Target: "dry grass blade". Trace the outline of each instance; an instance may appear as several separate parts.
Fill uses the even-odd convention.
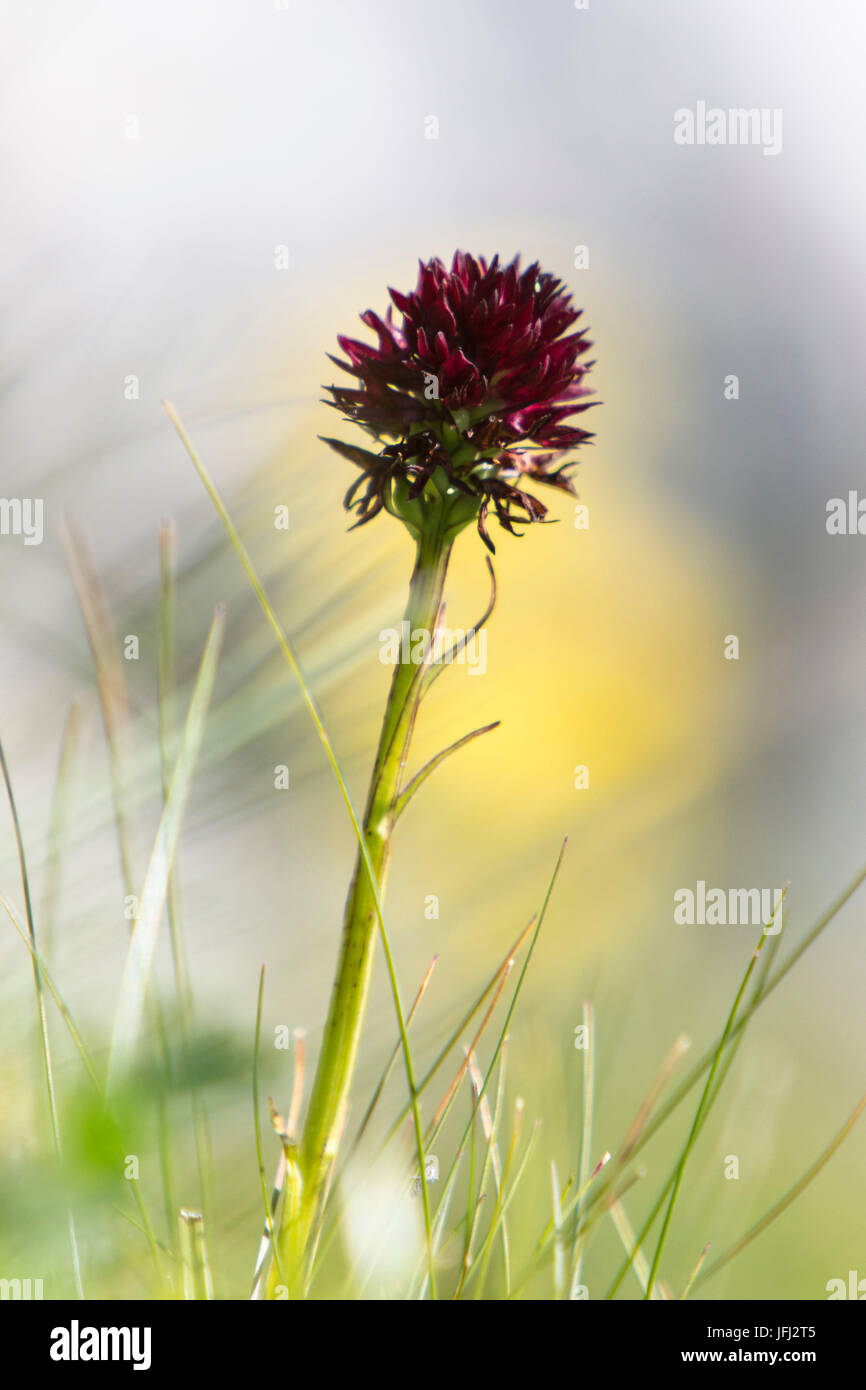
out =
[[[176,657],[175,650],[177,594],[177,529],[174,521],[162,522],[159,529],[159,564],[160,580],[158,636],[158,709],[160,758],[163,804],[168,800],[177,754],[176,703]],[[189,1044],[189,1031],[192,1025],[193,1004],[185,942],[182,933],[174,870],[169,873],[167,889],[167,912],[174,970],[185,1045]]]
[[[116,1008],[108,1071],[108,1091],[119,1074],[130,1062],[140,1029],[160,921],[165,905],[169,875],[179,839],[180,831],[203,738],[225,624],[225,613],[221,608],[214,616],[192,697],[169,794],[160,821],[129,945]]]
[[[428,1145],[434,1142],[455,1095],[469,1067],[469,1057],[476,1049],[494,1012],[514,964],[513,959],[509,959],[504,965],[499,983],[489,1006],[456,1074],[436,1111],[426,1139]],[[483,1089],[479,1094],[483,1094]]]
[[[636,1149],[662,1093],[678,1065],[691,1046],[691,1039],[683,1034],[677,1038],[663,1062],[644,1100],[640,1106],[618,1152],[614,1161],[617,1169],[624,1165],[632,1155]]]
[[[502,1199],[504,1176],[498,1142],[498,1136],[505,1100],[508,1048],[508,1040],[506,1036],[501,1053],[495,1110],[492,1115],[486,1096],[483,1092],[483,1079],[474,1054],[470,1052],[469,1067],[474,1092],[478,1097],[478,1106],[482,1129],[487,1145],[487,1152],[480,1187],[484,1192],[491,1170],[493,1175],[497,1196],[497,1208]],[[502,1221],[502,1244],[506,1293],[510,1286],[510,1253],[507,1223]]]
[[[711,1242],[707,1242],[704,1247],[686,1284],[680,1297],[681,1301],[687,1300],[689,1295],[702,1268],[711,1247]]]
[[[135,892],[135,877],[126,790],[124,747],[130,722],[130,704],[121,654],[105,593],[94,568],[83,536],[72,519],[67,516],[61,529],[61,535],[73,584],[80,607],[93,660],[108,752],[117,839],[125,894],[129,896]]]
[[[356,1149],[360,1143],[379,1101],[392,1069],[401,1051],[399,1039],[390,1056],[372,1096],[358,1130],[352,1143],[352,1150]],[[434,956],[426,971],[406,1019],[407,1030],[410,1026],[429,985],[438,962],[438,956]],[[423,1087],[423,1083],[418,1088],[419,1094]]]
[[[470,1120],[469,1168],[466,1199],[467,1209],[463,1225],[464,1231],[460,1278],[454,1295],[455,1301],[460,1299],[471,1261],[471,1250],[473,1237],[481,1206],[484,1199],[483,1182],[477,1196],[475,1190],[475,1180],[477,1153],[477,1135],[480,1093],[470,1074],[470,1089],[471,1093]]]
[[[63,733],[49,826],[44,884],[39,915],[41,950],[45,959],[51,961],[57,905],[59,900],[66,832],[69,810],[70,785],[79,750],[82,720],[80,707],[73,703],[69,711]]]
[[[447,1057],[459,1041],[461,1036],[501,977],[535,925],[537,917],[533,916],[506,955],[472,1005],[463,1016],[434,1061],[418,1085],[418,1095],[424,1091]],[[407,1105],[401,1110],[388,1133],[388,1140],[394,1137],[411,1109]]]
[[[287,1129],[289,1134],[293,1139],[297,1137],[299,1130],[300,1113],[303,1097],[304,1084],[306,1067],[306,1031],[301,1027],[293,1029],[293,1039],[295,1044],[294,1059],[293,1085],[287,1122]]]
[[[650,1268],[649,1263],[640,1246],[636,1243],[633,1229],[623,1204],[620,1200],[611,1200],[608,1208],[613,1222],[625,1250],[628,1255],[642,1294],[646,1295],[648,1285]],[[656,1290],[656,1298],[662,1297],[660,1281]]]

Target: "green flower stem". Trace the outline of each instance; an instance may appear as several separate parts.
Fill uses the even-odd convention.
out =
[[[306,1249],[327,1174],[336,1156],[343,1127],[372,972],[377,920],[376,901],[365,862],[359,851],[346,908],[340,953],[324,1035],[298,1158],[301,1186],[300,1203],[294,1208],[294,1220],[284,1219],[279,1243],[288,1263],[296,1268]],[[394,670],[363,822],[363,833],[380,897],[384,892],[396,810],[426,669],[424,664],[400,661]],[[424,527],[419,536],[406,613],[410,634],[419,628],[433,636],[441,606],[445,578],[455,535],[454,529]]]

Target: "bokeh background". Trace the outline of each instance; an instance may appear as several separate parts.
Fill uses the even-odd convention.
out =
[[[45,498],[45,543],[0,537],[0,722],[54,974],[96,1057],[103,1062],[128,937],[95,675],[60,535],[64,515],[74,516],[110,600],[117,637],[139,636],[140,659],[124,663],[132,710],[126,759],[136,875],[143,875],[159,812],[156,693],[157,525],[170,516],[179,527],[179,672],[188,691],[216,602],[228,603],[228,634],[179,863],[179,884],[201,1032],[197,1061],[211,1122],[216,1190],[211,1236],[219,1295],[245,1296],[261,1220],[249,1084],[259,967],[267,965],[262,1034],[303,1025],[316,1053],[353,855],[353,834],[318,741],[202,487],[159,403],[173,400],[232,509],[302,660],[356,799],[362,800],[389,672],[378,661],[380,629],[400,618],[411,557],[408,539],[388,516],[349,534],[340,503],[352,471],[316,440],[319,432],[352,435],[320,401],[337,332],[357,332],[356,314],[413,283],[418,257],[520,252],[568,280],[592,330],[598,400],[577,480],[591,525],[575,530],[571,501],[550,496],[556,525],[496,540],[500,594],[483,677],[457,667],[438,684],[419,728],[418,762],[469,728],[501,718],[502,727],[441,769],[400,828],[387,908],[405,993],[411,994],[434,952],[441,959],[416,1034],[426,1056],[538,906],[564,834],[570,839],[563,870],[511,1036],[513,1086],[544,1121],[543,1156],[567,1174],[577,1166],[581,1056],[572,1039],[586,997],[598,1010],[598,1148],[617,1143],[677,1033],[705,1048],[720,1029],[754,942],[749,928],[675,926],[672,894],[682,886],[789,886],[788,952],[864,860],[864,538],[827,535],[826,501],[861,485],[866,212],[862,165],[866,102],[860,71],[866,20],[853,0],[819,10],[804,0],[710,3],[564,0],[210,2],[4,4],[0,96],[3,496]],[[665,1262],[678,1288],[708,1239],[721,1251],[797,1179],[841,1124],[866,1085],[864,906],[856,897],[756,1018],[690,1170]],[[51,1163],[28,955],[9,922],[0,933],[0,1273],[44,1278],[51,1297],[71,1291],[68,1249]],[[704,1293],[723,1298],[824,1298],[826,1282],[864,1264],[866,1130],[855,1131],[818,1183]],[[85,1286],[93,1293],[141,1296],[149,1280],[73,1050],[53,1017],[62,1120],[79,1176]],[[697,104],[783,109],[783,149],[676,146],[672,113]],[[471,532],[461,539],[448,591],[450,621],[471,622],[487,598],[482,548]],[[381,971],[366,1030],[358,1093],[374,1083],[394,1040],[393,1008]],[[686,1130],[688,1106],[646,1153],[647,1178],[626,1202],[635,1223],[648,1208]],[[65,786],[64,853],[58,876],[49,836],[62,735],[73,703],[80,715]],[[177,1203],[197,1203],[183,1087],[171,1101]],[[0,888],[18,911],[22,900],[11,820],[0,819]],[[599,1228],[589,1294],[599,1297],[618,1257],[615,1231]],[[286,1101],[288,1055],[265,1046],[262,1089]],[[171,998],[171,961],[162,937],[157,972]],[[290,767],[290,790],[274,790],[274,765]],[[727,1154],[740,1156],[740,1179],[722,1177]],[[549,1219],[543,1176],[534,1226]],[[589,790],[574,789],[575,765],[589,767]],[[739,637],[739,661],[723,658],[727,635]],[[288,532],[273,527],[279,505],[291,509]],[[728,374],[739,376],[739,400],[724,399]]]

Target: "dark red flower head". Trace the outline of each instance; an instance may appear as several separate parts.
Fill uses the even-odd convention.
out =
[[[457,251],[449,271],[439,258],[421,265],[414,293],[389,292],[403,322],[398,328],[390,305],[384,320],[369,309],[360,318],[377,335],[376,345],[342,336],[338,340],[347,360],[330,358],[358,381],[357,387],[330,386],[331,404],[383,445],[378,453],[330,439],[325,441],[363,470],[345,498],[362,525],[385,506],[411,523],[407,508],[395,503],[395,495],[410,503],[445,479],[448,495],[462,495],[463,525],[474,515],[484,542],[494,550],[485,523],[491,505],[503,527],[514,534],[514,523],[542,520],[548,509],[521,486],[529,479],[574,492],[568,471],[575,463],[561,458],[592,435],[566,421],[590,407],[583,379],[592,364],[580,361],[590,346],[583,329],[570,332],[580,316],[561,282],[534,263],[521,273],[518,256],[505,267]]]

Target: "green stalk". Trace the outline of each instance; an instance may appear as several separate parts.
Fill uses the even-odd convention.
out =
[[[304,1249],[327,1174],[335,1157],[342,1132],[372,972],[377,920],[376,896],[360,849],[346,907],[340,953],[325,1030],[299,1153],[299,1165],[303,1183],[300,1210],[300,1231],[282,1236],[296,1254]],[[364,839],[380,900],[384,892],[397,806],[426,670],[425,665],[401,661],[394,669],[363,821]],[[455,532],[438,527],[420,531],[406,612],[410,635],[419,629],[433,637],[442,601],[444,584]]]

